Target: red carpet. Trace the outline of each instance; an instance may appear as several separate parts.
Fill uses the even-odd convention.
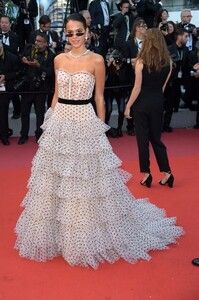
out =
[[[171,166],[176,179],[174,189],[159,186],[158,181],[161,177],[152,154],[152,171],[154,180],[151,190],[139,185],[140,177],[137,158],[137,149],[135,138],[126,136],[122,138],[110,140],[114,150],[124,162],[124,168],[134,174],[128,185],[133,194],[137,197],[147,197],[158,206],[166,209],[168,216],[177,216],[179,225],[184,227],[186,234],[178,240],[178,244],[171,246],[169,250],[151,252],[152,260],[148,262],[140,261],[134,265],[129,264],[122,260],[112,265],[106,263],[100,266],[97,271],[75,267],[70,267],[61,257],[45,263],[39,263],[20,258],[17,251],[13,250],[15,240],[14,227],[22,209],[20,204],[26,192],[27,180],[30,174],[30,162],[37,148],[33,137],[24,146],[18,146],[16,137],[11,139],[11,146],[7,147],[0,145],[0,176],[1,190],[0,215],[0,300],[145,300],[149,299],[160,300],[199,300],[199,268],[192,266],[191,261],[194,257],[199,257],[199,157],[199,131],[190,129],[176,129],[172,134],[163,134],[163,139],[167,145]]]

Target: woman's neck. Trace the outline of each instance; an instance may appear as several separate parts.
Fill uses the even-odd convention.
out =
[[[77,48],[72,47],[71,52],[73,55],[79,55],[83,53],[87,50],[85,46]]]

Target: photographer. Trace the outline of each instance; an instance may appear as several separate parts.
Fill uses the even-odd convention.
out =
[[[183,99],[187,106],[191,108],[192,106],[192,100],[197,100],[197,106],[196,123],[194,127],[196,129],[198,129],[199,127],[199,41],[197,41],[195,45],[195,50],[189,53],[188,58],[188,66],[190,74],[190,80],[189,84],[186,89],[185,94]]]
[[[124,42],[128,40],[132,27],[133,22],[133,18],[132,14],[129,14],[129,1],[127,0],[123,0],[118,4],[118,8],[120,11],[120,13],[116,14],[114,17],[113,24],[113,28],[116,29],[116,34],[114,46],[116,49],[121,50],[123,46]]]
[[[169,21],[165,23],[159,23],[159,26],[158,27],[162,34],[163,34],[165,41],[167,45],[168,46],[174,43],[175,43],[175,38],[176,26],[174,22],[170,21]]]
[[[21,137],[17,143],[21,145],[25,143],[28,138],[30,118],[30,111],[33,103],[35,108],[36,118],[36,132],[35,130],[36,142],[42,134],[42,130],[40,127],[43,123],[45,110],[46,96],[44,92],[48,93],[52,90],[54,71],[53,63],[55,54],[48,48],[48,40],[47,36],[43,33],[38,33],[35,41],[35,45],[28,44],[25,49],[22,59],[24,66],[25,71],[23,76],[19,82],[14,86],[15,90],[26,90],[27,92],[32,91],[31,93],[22,94],[21,99],[21,120],[22,122]],[[35,91],[41,91],[41,93],[32,93]]]
[[[130,85],[130,80],[131,64],[126,62],[126,60],[118,50],[114,50],[110,56],[107,61],[107,73],[105,87],[111,87],[116,86],[118,88],[105,89],[105,95],[104,93],[106,108],[105,123],[109,124],[110,117],[112,112],[112,108],[113,100],[115,99],[117,103],[118,109],[118,124],[116,132],[111,128],[107,133],[113,137],[122,137],[122,129],[124,118],[124,113],[125,105],[129,92],[127,88],[120,88],[117,86],[125,85]]]
[[[109,3],[106,1],[97,0],[93,0],[90,4],[89,6],[89,10],[91,17],[92,22],[91,23],[91,31],[99,35],[98,43],[95,48],[95,52],[100,54],[105,58],[107,52],[108,46],[108,41],[110,29],[111,29],[110,24],[110,12]]]
[[[17,56],[9,52],[5,49],[3,44],[1,40],[0,41],[0,99],[0,138],[3,144],[5,145],[9,145],[10,143],[8,139],[10,135],[10,131],[8,124],[8,113],[9,109],[10,95],[7,93],[2,93],[12,91],[13,84],[16,77],[16,73],[19,69],[19,60]]]
[[[173,61],[173,69],[172,73],[171,78],[166,88],[165,93],[166,102],[165,105],[165,111],[163,125],[163,131],[170,132],[173,130],[170,124],[173,112],[173,108],[177,113],[181,96],[181,85],[187,84],[188,68],[187,62],[188,54],[188,49],[186,45],[188,37],[188,32],[184,29],[181,28],[176,30],[176,42],[168,47],[169,52],[171,57]]]
[[[0,40],[2,40],[4,47],[4,49],[16,55],[18,55],[18,51],[19,43],[17,34],[13,31],[11,29],[11,25],[10,18],[7,16],[3,15],[0,20],[0,29],[1,27],[0,36]],[[13,109],[13,114],[12,119],[16,119],[20,118],[20,100],[19,95],[15,94],[17,95],[12,94],[11,98],[12,98],[13,105],[14,111]]]
[[[189,9],[185,9],[181,11],[181,22],[176,25],[176,28],[182,28],[186,29],[189,34],[188,39],[186,45],[188,47],[189,51],[192,51],[197,40],[197,30],[195,25],[190,23],[192,18],[191,10]]]
[[[19,52],[22,53],[24,49],[26,43],[28,43],[29,38],[31,31],[33,31],[35,27],[34,24],[34,18],[37,17],[38,13],[38,8],[37,1],[35,0],[12,0],[12,1],[15,5],[19,6],[19,9],[15,27],[15,30],[18,35],[19,39]]]
[[[50,30],[51,22],[51,20],[48,15],[44,15],[40,17],[39,22],[39,29],[35,31],[32,31],[29,38],[29,43],[34,45],[36,37],[38,33],[43,33],[47,35],[48,41],[48,47],[55,53],[56,53],[63,50],[62,47],[61,43],[60,43],[58,35],[56,31]]]

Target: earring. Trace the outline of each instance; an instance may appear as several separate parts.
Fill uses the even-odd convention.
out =
[[[85,39],[86,40],[88,40],[88,36],[86,34]]]

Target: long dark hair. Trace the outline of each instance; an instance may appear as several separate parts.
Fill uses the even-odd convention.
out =
[[[65,22],[65,29],[69,21],[76,21],[82,23],[85,30],[87,27],[85,18],[80,14],[78,13],[74,13],[70,14],[66,19]]]
[[[163,66],[169,65],[170,61],[169,53],[166,44],[165,40],[162,34],[159,29],[155,28],[150,28],[152,29],[148,29],[144,38],[142,47],[137,57],[137,60],[141,60],[147,67],[148,71],[150,72],[151,70],[160,71]]]

